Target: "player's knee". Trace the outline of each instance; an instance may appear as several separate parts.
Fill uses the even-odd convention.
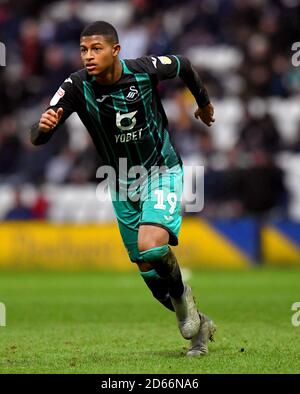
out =
[[[166,229],[155,226],[145,225],[141,225],[139,229],[138,240],[138,248],[139,252],[143,252],[154,248],[160,247],[163,245],[168,244],[169,240],[169,233]]]
[[[140,255],[141,257],[144,261],[149,263],[154,262],[161,259],[163,257],[168,253],[169,249],[168,245],[166,244],[167,245],[158,246],[150,248],[149,249],[140,251]]]
[[[152,239],[148,240],[139,241],[138,245],[138,249],[140,253],[157,247],[161,245],[160,244],[154,240],[150,240]]]
[[[163,247],[169,241],[158,239],[157,239],[149,237],[150,238],[145,238],[141,240],[139,240],[138,245],[138,249],[140,253],[149,250],[154,249],[159,247]]]

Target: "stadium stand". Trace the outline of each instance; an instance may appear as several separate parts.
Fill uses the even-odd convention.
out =
[[[60,84],[73,70],[80,68],[78,37],[85,24],[96,19],[104,19],[116,25],[118,30],[124,58],[153,54],[180,53],[190,58],[202,77],[215,104],[216,122],[210,130],[193,120],[194,101],[179,81],[163,82],[160,89],[171,125],[172,136],[186,164],[205,164],[205,207],[200,215],[225,218],[240,217],[249,214],[300,219],[300,184],[298,180],[300,147],[300,116],[299,105],[300,83],[300,68],[291,64],[291,44],[300,38],[299,18],[300,1],[275,0],[245,1],[238,0],[202,1],[165,1],[156,2],[145,0],[119,1],[79,1],[41,2],[28,0],[23,2],[0,2],[0,40],[7,46],[7,66],[0,69],[1,96],[0,101],[0,165],[1,199],[0,215],[3,219],[13,204],[16,187],[28,204],[41,189],[49,202],[46,217],[54,221],[112,220],[113,213],[106,203],[100,203],[96,196],[96,170],[101,163],[94,151],[91,142],[77,116],[72,116],[49,144],[38,149],[29,143],[28,127],[37,120]],[[267,168],[278,175],[280,186],[272,189],[268,205],[258,201],[259,208],[250,210],[243,196],[243,191],[238,180],[243,171],[259,172],[259,168]]]

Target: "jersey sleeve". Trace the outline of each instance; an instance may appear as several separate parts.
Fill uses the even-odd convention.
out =
[[[175,78],[179,74],[180,68],[180,63],[178,57],[174,55],[169,55],[165,56],[144,56],[140,58],[136,59],[135,67],[137,72],[142,71],[147,73],[156,78],[158,81]]]
[[[60,122],[61,125],[75,110],[74,101],[75,96],[74,95],[74,83],[71,77],[68,77],[62,84],[58,89],[50,101],[50,103],[47,109],[52,109],[56,112],[59,108],[63,108],[64,111]]]
[[[39,122],[35,123],[30,130],[30,135],[32,144],[39,145],[47,143],[51,138],[56,131],[75,110],[75,106],[74,101],[75,101],[74,88],[74,82],[71,76],[65,80],[55,93],[50,101],[49,105],[46,110],[52,109],[56,112],[59,108],[63,108],[63,113],[59,122],[56,127],[52,130],[48,132],[41,132],[38,126]]]
[[[194,96],[197,103],[200,108],[205,107],[210,101],[207,91],[199,75],[190,62],[186,57],[179,55],[168,55],[164,56],[146,56],[139,58],[134,61],[128,61],[129,67],[133,68],[135,72],[145,72],[151,75],[156,82],[163,80],[174,78],[179,76]]]

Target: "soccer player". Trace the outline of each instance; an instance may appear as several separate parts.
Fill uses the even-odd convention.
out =
[[[80,51],[84,68],[70,75],[63,83],[51,100],[49,108],[42,114],[40,120],[31,129],[31,142],[35,145],[45,144],[71,114],[76,111],[91,136],[97,150],[105,163],[115,170],[118,175],[112,200],[122,238],[127,250],[131,261],[137,264],[142,277],[156,299],[168,309],[175,312],[179,329],[183,337],[192,341],[187,356],[198,356],[208,353],[208,342],[213,339],[215,327],[212,321],[197,309],[190,286],[183,283],[179,265],[170,245],[174,246],[178,244],[178,236],[181,220],[180,204],[183,180],[183,167],[181,159],[170,141],[167,119],[158,94],[157,87],[159,81],[179,76],[190,90],[198,105],[195,116],[209,126],[214,122],[214,110],[204,86],[187,58],[180,56],[146,56],[136,59],[119,59],[120,47],[117,32],[113,26],[103,21],[98,21],[87,26],[82,32],[80,38]],[[152,168],[164,168],[161,172],[156,172],[156,176],[141,176],[141,183],[138,189],[140,198],[119,198],[124,187],[124,166],[121,158],[126,159],[130,168],[141,165],[149,175]],[[130,177],[125,178],[125,185],[130,185]],[[137,197],[133,191],[130,197]]]

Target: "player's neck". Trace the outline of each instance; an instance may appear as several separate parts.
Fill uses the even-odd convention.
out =
[[[118,82],[122,75],[123,68],[120,59],[117,59],[116,61],[109,70],[105,71],[105,73],[99,74],[96,76],[96,80],[99,84],[108,85],[114,84],[114,83]]]

